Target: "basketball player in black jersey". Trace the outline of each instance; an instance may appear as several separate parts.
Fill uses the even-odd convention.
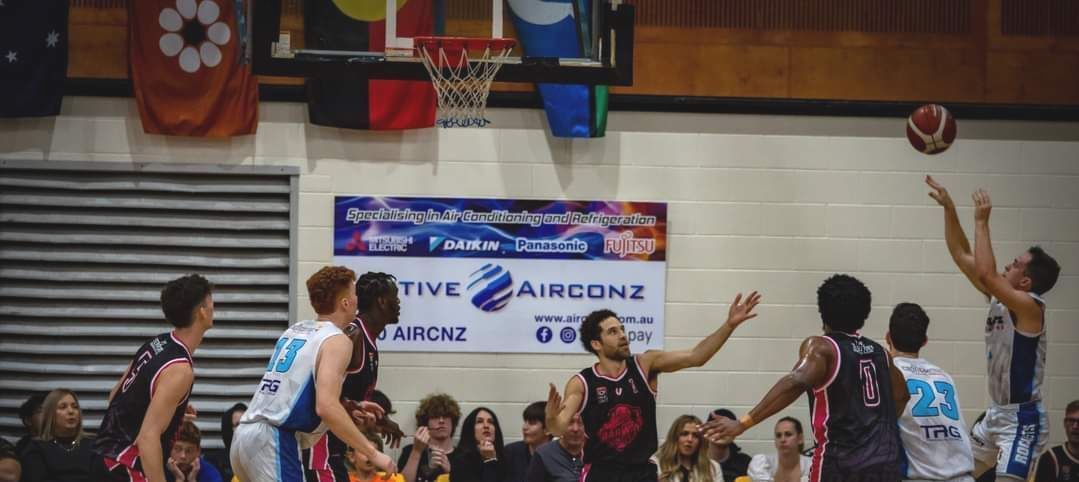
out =
[[[550,385],[545,415],[549,432],[559,436],[578,413],[584,425],[587,438],[583,455],[582,481],[621,482],[656,482],[657,467],[648,460],[657,450],[656,401],[657,377],[659,373],[671,373],[687,368],[701,366],[711,359],[741,323],[756,316],[752,311],[762,298],[756,291],[744,299],[739,293],[730,307],[727,320],[722,326],[690,350],[670,351],[653,350],[632,357],[626,334],[618,317],[610,310],[595,311],[587,316],[580,327],[580,339],[586,350],[596,355],[599,361],[571,378],[566,385],[564,402],[554,385]]]
[[[214,311],[211,283],[200,275],[192,274],[168,282],[161,291],[161,305],[166,319],[175,327],[173,331],[159,335],[142,345],[120,379],[110,392],[108,406],[95,442],[95,451],[104,457],[104,473],[99,478],[103,480],[165,482],[164,461],[170,452],[175,435],[184,415],[194,379],[192,354],[201,343],[205,332],[212,327]]]
[[[354,343],[354,350],[342,391],[342,397],[356,403],[349,403],[358,410],[373,415],[374,424],[371,428],[386,437],[390,446],[396,448],[399,444],[403,434],[395,422],[385,417],[382,408],[370,400],[377,383],[379,359],[376,341],[387,325],[399,323],[400,301],[395,277],[386,273],[367,272],[356,281],[357,317],[345,330]],[[320,482],[335,481],[349,482],[348,470],[345,465],[347,445],[328,431],[311,449],[304,452],[304,463],[307,480]]]
[[[1034,482],[1048,482],[1055,481],[1066,482],[1079,481],[1079,400],[1075,400],[1066,405],[1064,422],[1065,434],[1065,443],[1051,448],[1040,456],[1037,466]]]
[[[853,277],[839,274],[827,279],[818,290],[818,308],[824,323],[824,335],[809,337],[800,346],[800,359],[790,374],[781,378],[756,406],[738,420],[719,418],[702,426],[705,437],[712,441],[730,440],[793,403],[803,393],[809,395],[813,430],[816,442],[809,481],[896,482],[900,480],[900,443],[897,421],[910,397],[903,377],[881,345],[858,334],[870,312],[872,296],[863,283]]]

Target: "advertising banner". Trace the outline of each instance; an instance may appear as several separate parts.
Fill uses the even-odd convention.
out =
[[[583,353],[577,330],[583,317],[596,309],[610,309],[620,316],[635,353],[663,347],[666,250],[666,203],[603,201],[566,201],[338,196],[335,200],[334,263],[352,268],[359,275],[372,270],[395,275],[401,300],[400,324],[388,326],[378,342],[380,350],[525,353]]]

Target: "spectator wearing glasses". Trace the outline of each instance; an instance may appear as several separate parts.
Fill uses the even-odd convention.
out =
[[[1066,439],[1066,443],[1053,447],[1040,456],[1035,477],[1035,482],[1079,480],[1079,400],[1075,400],[1067,405],[1065,413],[1064,424]]]

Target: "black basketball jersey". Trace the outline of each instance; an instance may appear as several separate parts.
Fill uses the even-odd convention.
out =
[[[1071,454],[1064,445],[1058,445],[1045,452],[1039,459],[1034,482],[1059,481],[1063,482],[1070,481],[1079,481],[1079,458]]]
[[[599,375],[594,366],[583,370],[577,374],[584,386],[584,394],[580,414],[587,437],[583,458],[584,464],[627,466],[649,464],[649,458],[657,451],[656,412],[655,394],[648,382],[647,376],[640,367],[636,356],[627,359],[624,371],[615,378]]]
[[[812,422],[816,445],[812,461],[810,480],[814,482],[822,480],[900,480],[900,442],[889,369],[890,360],[884,348],[868,338],[833,331],[822,337],[832,343],[837,352],[836,365],[827,382],[809,393]]]
[[[171,332],[159,335],[142,345],[137,352],[114,397],[108,406],[95,441],[95,451],[111,461],[105,462],[113,466],[117,463],[141,471],[138,448],[135,443],[159,376],[166,368],[179,363],[193,364],[190,350]],[[177,430],[182,421],[190,393],[190,386],[181,403],[177,405],[168,425],[161,435],[162,454],[167,458],[171,450]]]
[[[362,357],[363,361],[360,367],[355,369],[347,374],[342,389],[342,397],[357,401],[369,400],[376,386],[378,375],[379,356],[377,346],[363,319],[357,317],[353,323],[359,327],[360,335],[356,342],[362,344]],[[327,432],[326,437],[329,442],[329,455],[344,455],[348,446],[331,432]]]

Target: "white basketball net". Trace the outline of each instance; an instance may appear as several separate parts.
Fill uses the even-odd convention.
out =
[[[431,76],[437,95],[438,118],[435,123],[440,127],[483,127],[491,123],[485,116],[485,109],[492,82],[503,62],[512,50],[512,44],[502,48],[494,48],[490,45],[475,59],[470,62],[468,49],[464,48],[460,56],[452,60],[441,45],[421,44],[417,46],[423,63]]]

